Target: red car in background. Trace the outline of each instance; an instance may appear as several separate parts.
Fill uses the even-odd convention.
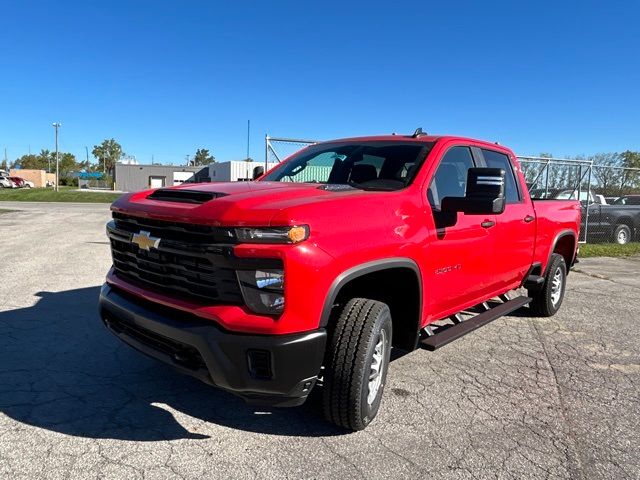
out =
[[[9,178],[14,184],[16,189],[17,188],[22,188],[26,186],[25,180],[20,177],[12,176],[10,176]]]
[[[9,177],[12,182],[13,182],[15,186],[14,188],[32,188],[34,187],[34,183],[25,179],[21,177],[11,176],[13,177]]]

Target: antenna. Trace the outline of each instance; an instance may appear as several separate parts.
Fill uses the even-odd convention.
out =
[[[427,133],[423,131],[422,127],[418,127],[414,132],[412,136],[410,137],[415,138],[417,138],[421,136],[427,135]]]

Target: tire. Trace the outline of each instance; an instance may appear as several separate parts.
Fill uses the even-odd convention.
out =
[[[533,299],[529,306],[535,316],[544,317],[549,317],[555,315],[561,306],[564,297],[566,282],[567,271],[564,256],[554,253],[551,258],[542,288],[535,291],[529,289],[529,296]]]
[[[626,225],[622,224],[617,226],[614,232],[614,237],[613,235],[614,242],[620,245],[624,245],[630,242],[632,237],[632,233],[630,228]]]
[[[389,307],[385,303],[363,298],[354,298],[346,304],[332,332],[325,365],[325,373],[323,395],[324,413],[327,420],[341,427],[352,430],[363,430],[375,417],[379,409],[383,393],[389,362],[392,339],[392,325]]]

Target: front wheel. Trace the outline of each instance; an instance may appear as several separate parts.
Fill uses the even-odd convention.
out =
[[[553,316],[559,309],[563,300],[565,291],[567,270],[565,261],[563,256],[555,253],[551,257],[542,288],[537,291],[529,290],[529,295],[532,299],[530,307],[536,316],[547,317]]]
[[[630,242],[632,235],[631,230],[628,226],[623,224],[617,226],[614,232],[614,240],[616,244],[624,245]]]
[[[383,393],[389,362],[392,339],[392,325],[389,307],[385,303],[363,298],[354,298],[346,304],[333,330],[327,354],[324,383],[323,399],[325,416],[332,423],[351,430],[363,430],[375,417],[379,409]]]

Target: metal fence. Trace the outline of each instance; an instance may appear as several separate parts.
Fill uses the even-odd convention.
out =
[[[598,243],[607,242],[626,243],[640,240],[640,169],[623,167],[610,164],[599,164],[598,161],[611,160],[613,156],[604,154],[584,159],[572,159],[537,157],[519,157],[530,194],[535,199],[579,199],[582,206],[582,218],[580,236],[580,242]]]
[[[582,219],[580,233],[580,242],[609,242],[626,243],[632,241],[640,241],[640,168],[629,168],[620,166],[620,154],[601,154],[586,158],[561,158],[524,156],[518,157],[532,198],[540,200],[569,199],[580,199],[582,207]],[[319,141],[285,138],[276,138],[267,136],[265,138],[265,165],[282,161],[297,151]]]
[[[318,143],[318,141],[286,138],[282,138],[270,137],[266,134],[265,139],[265,170],[268,170],[268,163],[278,163],[305,147]]]

